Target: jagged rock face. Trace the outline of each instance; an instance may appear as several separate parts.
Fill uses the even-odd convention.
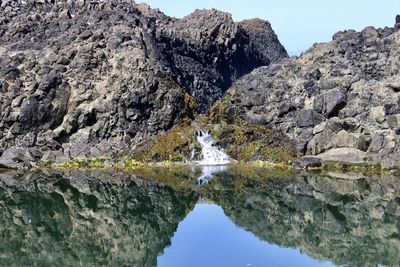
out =
[[[355,266],[375,266],[379,265],[392,266],[399,266],[400,241],[399,237],[400,229],[400,213],[399,198],[400,188],[397,177],[361,177],[357,180],[337,179],[330,177],[318,175],[302,174],[290,179],[272,179],[256,182],[250,179],[246,182],[242,181],[244,176],[239,177],[230,174],[225,176],[221,175],[214,183],[215,192],[210,187],[209,197],[222,206],[226,215],[230,217],[235,224],[251,232],[258,237],[270,243],[285,247],[291,247],[299,249],[315,259],[332,262],[336,265]],[[233,185],[245,183],[247,187],[236,190]]]
[[[191,95],[195,97],[199,104],[200,111],[204,111],[216,100],[221,98],[232,82],[257,67],[267,65],[287,57],[287,53],[278,40],[269,23],[265,21],[258,20],[235,23],[232,19],[230,14],[214,10],[198,10],[182,19],[168,24],[162,31],[162,38],[157,41],[162,55],[169,63],[173,72],[177,74],[179,84],[189,91]]]
[[[391,166],[397,163],[400,153],[400,69],[399,61],[400,27],[377,29],[368,26],[361,33],[351,30],[334,34],[332,42],[317,44],[299,57],[294,57],[268,67],[261,67],[237,81],[227,92],[222,104],[226,112],[222,115],[229,119],[235,116],[250,123],[266,125],[282,132],[296,142],[298,154],[319,155],[323,158],[340,161],[343,155],[347,155],[344,160],[362,162],[366,160],[375,161],[383,161],[384,166]],[[329,150],[328,155],[321,154]],[[220,108],[220,104],[215,107]]]
[[[0,266],[106,266],[156,266],[156,258],[168,245],[179,223],[194,206],[197,200],[196,193],[176,190],[168,186],[138,179],[123,174],[91,173],[77,173],[50,176],[44,175],[24,179],[2,178],[0,182],[0,208],[2,215],[0,221],[0,242],[2,249]]]
[[[269,64],[287,56],[268,23],[254,29],[248,25],[233,22],[229,14],[216,11],[198,11],[181,20],[170,18],[156,10],[130,1],[42,1],[33,0],[29,1],[0,1],[0,149],[4,151],[10,147],[39,148],[28,152],[27,158],[39,159],[46,153],[46,158],[79,157],[94,157],[128,150],[140,140],[170,128],[193,112],[194,107],[187,107],[187,92],[196,99],[201,111],[205,110],[210,104],[221,96],[234,80],[256,67]],[[260,41],[259,36],[264,36],[266,44],[254,44]],[[50,155],[45,151],[59,151]]]

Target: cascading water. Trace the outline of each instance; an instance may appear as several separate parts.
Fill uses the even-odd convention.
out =
[[[211,133],[206,132],[202,130],[199,130],[197,134],[197,140],[201,147],[202,151],[202,158],[198,163],[198,164],[205,165],[223,165],[228,164],[230,163],[230,159],[228,155],[221,149],[219,149],[215,146],[215,142],[210,134]]]
[[[201,185],[208,184],[213,178],[214,174],[225,171],[227,167],[226,165],[231,162],[229,156],[221,149],[215,146],[215,142],[210,133],[202,130],[197,130],[197,140],[201,147],[201,160],[196,162],[197,164],[202,165],[202,171],[201,175],[197,179],[197,184]],[[193,150],[190,158],[194,158],[195,154]]]

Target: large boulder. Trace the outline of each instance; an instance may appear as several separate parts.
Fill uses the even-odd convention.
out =
[[[335,162],[352,163],[357,164],[366,162],[366,153],[358,149],[354,148],[336,148],[327,151],[318,155],[317,157],[321,159],[324,162]]]
[[[346,93],[344,90],[340,89],[334,89],[327,91],[316,97],[314,101],[314,109],[328,117],[336,117],[340,109],[344,107],[346,104],[347,98]]]
[[[350,133],[344,130],[342,130],[336,134],[335,144],[337,147],[341,147],[356,148],[366,152],[367,149],[367,144],[366,137],[362,136],[359,135],[361,134]]]
[[[29,161],[28,160],[25,154],[26,151],[24,150],[25,149],[12,147],[6,150],[2,154],[0,158],[0,168],[13,169],[25,169],[30,167]]]

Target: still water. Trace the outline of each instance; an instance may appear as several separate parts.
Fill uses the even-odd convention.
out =
[[[183,167],[140,170],[128,173],[105,171],[76,171],[28,174],[10,173],[0,173],[0,266],[193,266],[202,266],[396,266],[400,266],[400,181],[398,177],[273,172],[263,169],[237,167],[208,169]]]
[[[172,240],[172,245],[165,250],[163,255],[158,258],[158,266],[191,266],[195,267],[208,266],[297,266],[332,266],[331,264],[323,263],[319,263],[306,255],[301,254],[299,250],[295,249],[280,247],[261,240],[256,236],[240,227],[236,226],[224,213],[223,209],[219,205],[202,203],[196,205],[186,218],[179,224],[178,229]]]

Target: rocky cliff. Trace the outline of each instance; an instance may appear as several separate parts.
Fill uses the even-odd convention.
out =
[[[298,155],[317,155],[326,161],[381,162],[384,167],[396,166],[400,157],[400,67],[399,63],[400,51],[400,19],[398,15],[395,27],[380,29],[368,27],[360,32],[350,30],[336,33],[331,42],[316,44],[300,56],[291,58],[270,66],[258,68],[235,83],[227,92],[224,98],[211,109],[213,116],[232,124],[240,124],[244,121],[251,124],[262,125],[281,132],[295,142]]]
[[[63,160],[73,157],[87,157],[110,156],[131,150],[139,142],[188,118],[192,119],[198,108],[202,113],[216,100],[221,98],[232,82],[257,67],[275,62],[288,56],[267,21],[254,20],[235,23],[229,14],[214,10],[199,10],[182,19],[171,18],[143,4],[139,5],[127,0],[101,1],[40,0],[16,1],[5,0],[0,3],[0,166],[28,166],[30,162],[41,160]]]

